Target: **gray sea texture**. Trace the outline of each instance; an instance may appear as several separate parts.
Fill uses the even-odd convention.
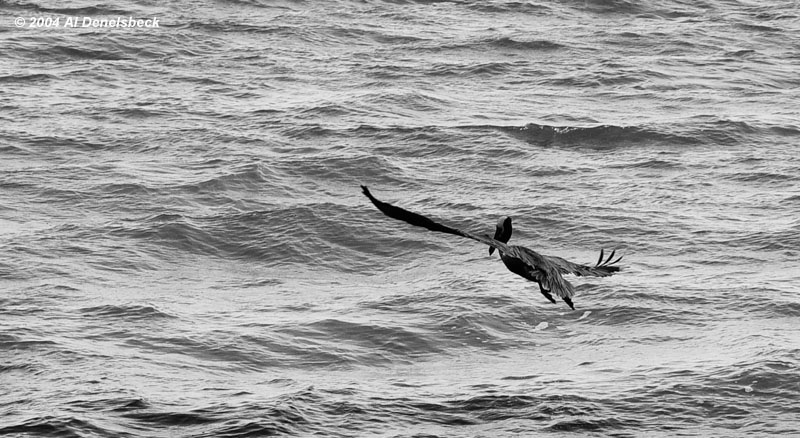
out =
[[[19,437],[243,437],[276,435],[348,437],[679,436],[800,436],[800,311],[798,251],[800,244],[800,13],[796,2],[699,1],[305,1],[68,2],[0,1],[0,345],[0,435]],[[594,263],[601,248],[624,254],[621,273],[607,278],[573,277],[575,310],[543,299],[536,285],[511,273],[479,243],[406,225],[381,215],[360,192],[362,183],[381,199],[468,231],[491,234],[498,217],[514,217],[512,243],[581,263]],[[79,20],[155,20],[159,26],[65,26],[69,17]]]

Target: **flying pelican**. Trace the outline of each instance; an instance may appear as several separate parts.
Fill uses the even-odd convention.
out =
[[[465,237],[488,245],[490,255],[497,250],[506,267],[512,272],[539,285],[540,291],[550,302],[557,303],[553,296],[559,297],[574,310],[572,299],[574,292],[573,285],[563,278],[562,274],[573,274],[577,276],[588,276],[605,277],[621,270],[615,264],[621,260],[622,256],[612,261],[615,250],[604,261],[604,253],[602,249],[597,263],[593,267],[574,263],[559,257],[543,255],[522,246],[507,245],[512,233],[511,217],[504,217],[498,221],[494,238],[485,235],[479,235],[446,226],[421,215],[381,201],[374,197],[366,186],[362,185],[363,194],[382,212],[389,217],[431,230]]]

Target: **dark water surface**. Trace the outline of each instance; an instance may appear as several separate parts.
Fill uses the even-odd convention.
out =
[[[234,437],[280,435],[422,437],[579,436],[800,436],[800,105],[800,9],[795,1],[595,1],[217,1],[100,3],[96,2],[0,1],[0,364],[0,436]],[[515,217],[514,243],[579,262],[593,262],[600,247],[624,252],[623,273],[607,279],[574,279],[576,310],[550,303],[475,242],[413,228],[382,216],[359,192],[366,183],[378,197],[459,227],[487,234],[504,214]],[[66,28],[66,17],[160,19],[159,28]],[[16,28],[16,18],[61,18],[61,26]]]

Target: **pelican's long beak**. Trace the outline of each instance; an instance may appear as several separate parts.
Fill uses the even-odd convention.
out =
[[[502,237],[503,229],[502,222],[498,222],[495,233],[493,239],[498,240]],[[490,257],[494,253],[495,249],[494,247],[489,247],[489,253]]]
[[[505,243],[509,241],[512,232],[511,219],[510,217],[505,217],[498,220],[496,227],[496,231],[494,237],[495,240]],[[494,247],[489,247],[489,254],[490,256],[494,253],[495,249]]]

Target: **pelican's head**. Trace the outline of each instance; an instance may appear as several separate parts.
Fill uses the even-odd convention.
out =
[[[496,231],[494,237],[495,240],[505,243],[509,242],[512,232],[512,221],[511,217],[503,217],[498,220],[496,227]],[[495,249],[494,247],[489,247],[489,254],[492,255]]]

